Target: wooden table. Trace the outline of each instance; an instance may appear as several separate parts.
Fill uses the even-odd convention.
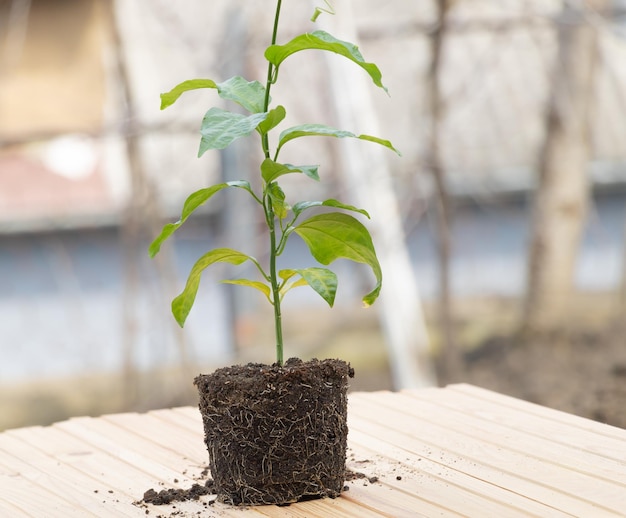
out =
[[[581,517],[626,516],[626,431],[467,385],[454,385],[444,388],[351,394],[349,400],[349,437],[348,468],[366,476],[346,482],[348,489],[340,498],[311,501],[284,507],[270,506],[242,509],[211,502],[215,496],[164,506],[136,505],[146,489],[187,488],[199,479],[207,462],[198,410],[188,407],[154,411],[144,414],[127,413],[93,418],[76,418],[50,426],[10,430],[0,434],[0,517],[174,516],[345,517],[363,518],[374,517],[465,516],[482,517],[575,516]]]

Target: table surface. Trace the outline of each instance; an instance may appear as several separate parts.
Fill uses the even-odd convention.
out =
[[[187,488],[201,480],[209,459],[203,443],[201,419],[196,408],[188,407],[159,410],[143,414],[131,413],[75,418],[49,426],[17,429],[0,433],[0,516],[13,517],[211,516],[320,517],[417,517],[462,516],[479,517],[626,516],[626,430],[560,412],[469,385],[462,384],[445,387],[393,392],[352,393],[349,397],[348,469],[365,477],[351,479],[341,497],[304,502],[285,507],[265,506],[244,509],[213,502],[214,496],[162,506],[135,504],[147,489]]]

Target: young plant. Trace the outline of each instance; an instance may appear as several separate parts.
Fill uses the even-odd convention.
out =
[[[148,249],[152,258],[158,253],[163,242],[185,223],[192,213],[218,192],[227,188],[241,189],[261,209],[266,225],[269,250],[268,264],[263,265],[255,258],[243,252],[228,248],[214,249],[201,256],[192,268],[183,291],[172,302],[172,312],[179,325],[183,326],[194,303],[202,272],[213,263],[222,262],[239,265],[249,260],[258,270],[260,280],[234,279],[222,282],[250,287],[260,291],[274,308],[277,364],[283,365],[283,344],[281,304],[286,293],[295,287],[309,285],[332,307],[334,302],[338,283],[336,274],[329,269],[317,266],[301,269],[278,269],[277,260],[284,251],[289,238],[295,233],[305,242],[315,260],[325,267],[340,257],[365,264],[371,268],[376,279],[376,286],[362,298],[367,307],[379,296],[382,282],[382,274],[370,234],[364,225],[346,212],[355,212],[370,218],[366,211],[333,199],[322,201],[301,201],[290,205],[278,181],[286,174],[300,174],[319,182],[318,165],[294,165],[279,161],[281,149],[292,141],[303,137],[322,136],[341,138],[354,138],[380,144],[398,153],[389,141],[363,134],[359,135],[320,124],[304,124],[283,129],[272,148],[269,137],[287,114],[282,104],[272,107],[271,88],[277,82],[279,70],[288,57],[305,50],[316,50],[336,53],[361,67],[370,77],[375,85],[387,91],[381,81],[381,72],[375,64],[366,62],[355,45],[338,39],[323,31],[302,34],[283,45],[276,45],[282,0],[277,0],[271,42],[264,55],[268,63],[265,85],[236,76],[219,83],[209,79],[186,80],[161,96],[161,110],[171,105],[185,92],[202,88],[215,89],[222,99],[236,103],[245,109],[247,115],[215,108],[208,109],[202,121],[199,157],[211,149],[224,149],[237,139],[257,133],[264,157],[260,165],[261,189],[256,193],[249,181],[243,180],[224,182],[194,192],[185,201],[180,219],[174,223],[166,224]],[[313,215],[300,222],[304,214],[317,207],[325,207],[333,211]],[[313,17],[313,22],[323,9],[317,8]]]

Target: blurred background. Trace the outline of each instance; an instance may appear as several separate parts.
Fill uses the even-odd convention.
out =
[[[283,126],[313,122],[390,139],[403,154],[402,159],[379,146],[334,139],[313,139],[284,151],[283,161],[321,164],[319,185],[306,178],[286,178],[288,201],[334,198],[366,208],[385,279],[383,293],[376,306],[363,310],[360,298],[374,283],[367,267],[339,261],[331,267],[340,275],[336,307],[332,310],[310,289],[290,291],[283,308],[287,357],[342,357],[357,369],[352,390],[379,390],[467,382],[624,427],[623,405],[626,389],[626,0],[428,0],[335,0],[336,17],[324,13],[315,24],[309,21],[315,7],[328,8],[323,1],[285,2],[279,43],[303,32],[321,29],[358,44],[366,61],[378,63],[390,95],[375,87],[361,69],[338,56],[306,51],[286,61],[272,95],[289,113]],[[266,66],[262,56],[270,38],[274,2],[178,0],[1,0],[0,9],[0,429],[47,423],[73,416],[196,403],[192,381],[195,374],[237,362],[274,361],[272,312],[255,291],[217,283],[221,278],[254,275],[245,269],[217,266],[205,271],[196,304],[183,331],[168,310],[197,257],[214,246],[229,246],[266,260],[260,215],[241,193],[220,193],[188,221],[151,261],[146,248],[165,223],[176,220],[187,194],[216,182],[256,176],[262,152],[254,139],[197,158],[201,117],[212,106],[226,106],[211,89],[188,93],[171,108],[161,113],[159,95],[185,79],[210,78],[219,82],[233,75],[264,81]],[[293,239],[281,260],[281,267],[314,266],[304,244]]]

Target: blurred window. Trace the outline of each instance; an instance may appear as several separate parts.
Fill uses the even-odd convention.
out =
[[[0,140],[24,139],[41,134],[87,131],[92,131],[101,125],[104,99],[105,75],[103,60],[105,13],[102,3],[95,0],[12,0],[0,4],[0,85]]]

